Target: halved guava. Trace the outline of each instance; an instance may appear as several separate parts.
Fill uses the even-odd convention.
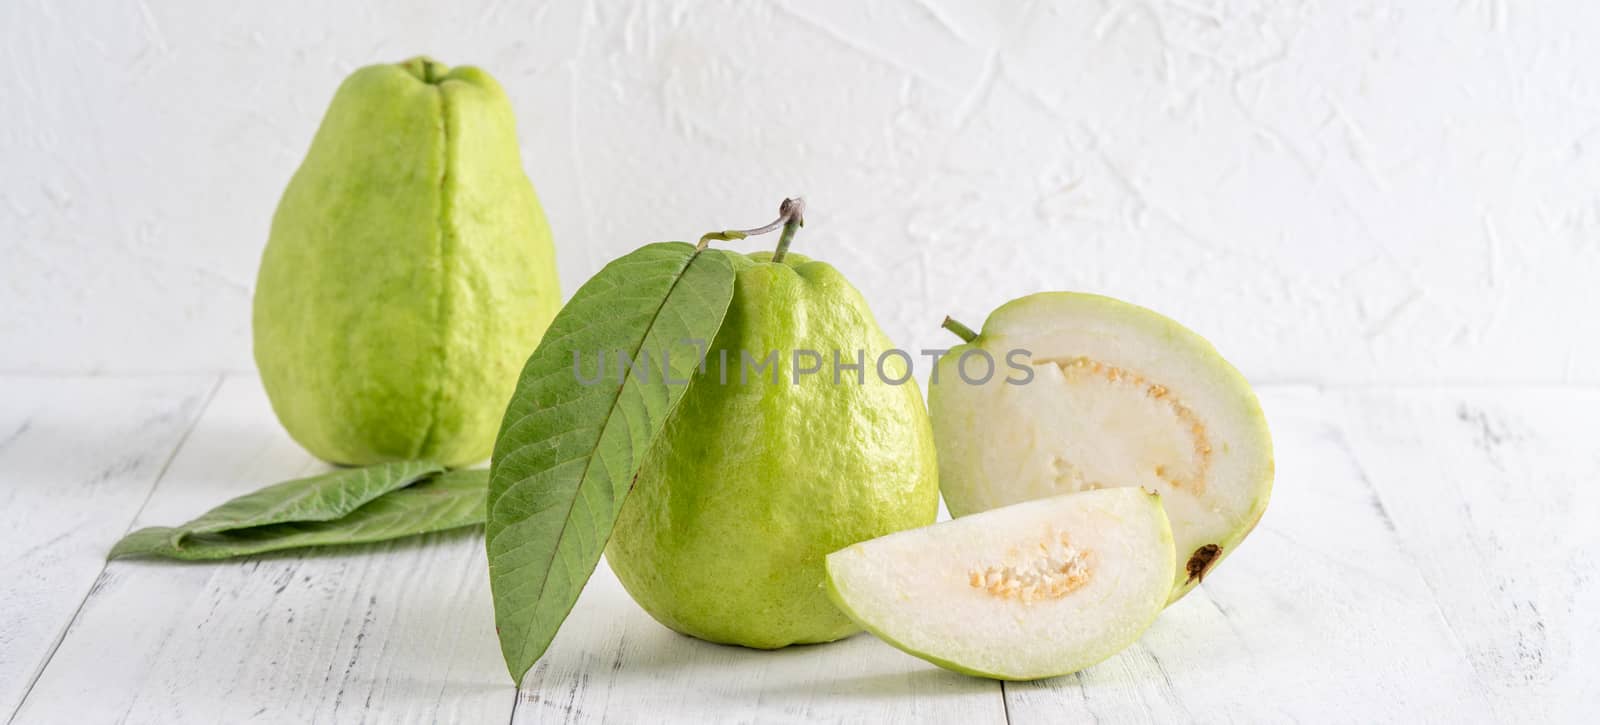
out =
[[[1170,599],[1174,601],[1190,590],[1251,531],[1265,509],[1273,480],[1272,444],[1266,420],[1250,385],[1204,338],[1168,318],[1144,308],[1098,295],[1057,292],[1026,296],[997,308],[977,335],[957,324],[946,325],[969,340],[941,358],[928,401],[939,459],[941,492],[952,515],[957,517],[1036,498],[1113,487],[1143,487],[1160,493],[1172,526],[1179,563]],[[994,361],[994,374],[985,380],[986,358]]]
[[[838,607],[855,622],[895,647],[945,668],[972,675],[1009,680],[1030,680],[1072,673],[1107,658],[1136,641],[1166,605],[1176,563],[1169,524],[1156,493],[1130,488],[1079,493],[1026,502],[858,543],[828,555],[826,565],[830,593]]]

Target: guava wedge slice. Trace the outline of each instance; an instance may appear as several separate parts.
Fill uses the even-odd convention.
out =
[[[1202,337],[1170,319],[1142,307],[1096,295],[1050,291],[1021,298],[996,309],[978,335],[955,322],[946,325],[969,342],[951,349],[940,361],[930,389],[929,406],[939,458],[941,491],[951,515],[958,517],[1040,497],[1113,487],[1139,487],[1159,492],[1170,520],[1179,563],[1172,586],[1172,602],[1188,592],[1243,540],[1266,510],[1274,469],[1270,432],[1260,406],[1245,378]],[[986,358],[994,361],[994,374],[985,380]]]
[[[825,560],[829,592],[837,607],[858,624],[895,647],[940,666],[967,674],[1005,680],[1029,680],[1069,674],[1105,659],[1135,642],[1165,607],[1176,563],[1170,527],[1158,495],[1132,487],[1079,493],[1026,502],[858,543],[830,554]]]

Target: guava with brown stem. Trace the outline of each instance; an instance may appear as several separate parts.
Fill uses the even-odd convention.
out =
[[[802,206],[795,199],[782,207],[783,236],[773,254],[731,255],[737,274],[732,303],[701,368],[640,469],[615,526],[605,557],[627,591],[652,617],[673,630],[707,640],[764,649],[837,640],[860,629],[830,602],[824,584],[824,556],[850,544],[933,522],[937,513],[938,493],[932,433],[920,391],[915,384],[894,385],[872,372],[873,361],[892,346],[858,291],[832,266],[787,251],[801,220]],[[834,353],[855,365],[858,351],[866,366],[836,375]],[[901,359],[889,358],[887,379],[910,379]],[[773,228],[763,229],[707,236],[728,239]],[[816,364],[808,353],[823,355],[822,369],[806,375]]]

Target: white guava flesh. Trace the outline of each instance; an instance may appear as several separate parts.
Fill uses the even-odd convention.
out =
[[[1248,383],[1204,338],[1154,311],[1105,297],[1073,293],[1040,293],[1008,303],[991,314],[977,338],[952,350],[940,361],[936,382],[930,386],[929,406],[939,458],[941,492],[954,517],[1041,497],[1113,487],[1140,487],[1160,492],[1172,525],[1178,560],[1171,599],[1175,601],[1200,581],[1215,564],[1232,551],[1258,521],[1267,503],[1273,476],[1272,444],[1265,417]],[[987,370],[982,353],[995,361],[995,373],[988,381],[973,385]]]
[[[830,592],[837,606],[859,625],[896,647],[948,669],[979,676],[1010,680],[1030,680],[1072,673],[1107,658],[1136,641],[1166,605],[1176,564],[1169,523],[1156,494],[1131,487],[1079,493],[1026,502],[858,543],[828,555],[826,565]]]

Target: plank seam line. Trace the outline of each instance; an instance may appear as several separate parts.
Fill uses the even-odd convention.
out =
[[[208,392],[191,421],[172,448],[155,477],[146,496],[130,519],[124,535],[130,532],[167,473],[176,457],[183,448],[211,405],[227,376],[219,373],[215,378]],[[84,607],[104,575],[109,562],[103,562],[100,570],[78,604],[68,621],[57,634],[47,653],[35,670],[7,721],[8,725],[13,724],[30,697],[33,690],[53,659],[66,637],[81,615]]]
[[[1368,488],[1376,501],[1381,515],[1392,527],[1392,533],[1412,572],[1428,592],[1430,605],[1458,653],[1468,667],[1479,690],[1481,701],[1492,712],[1499,716],[1499,704],[1483,693],[1490,692],[1489,681],[1471,655],[1457,629],[1440,603],[1438,591],[1418,562],[1416,553],[1409,547],[1399,528],[1398,522],[1394,521],[1380,489],[1344,432],[1342,418],[1334,429],[1336,445],[1349,460],[1357,475],[1357,479]]]
[[[1009,711],[1009,700],[1008,683],[1004,681],[1000,681],[1000,688],[1003,716],[1007,725],[1011,724],[1011,717]]]

